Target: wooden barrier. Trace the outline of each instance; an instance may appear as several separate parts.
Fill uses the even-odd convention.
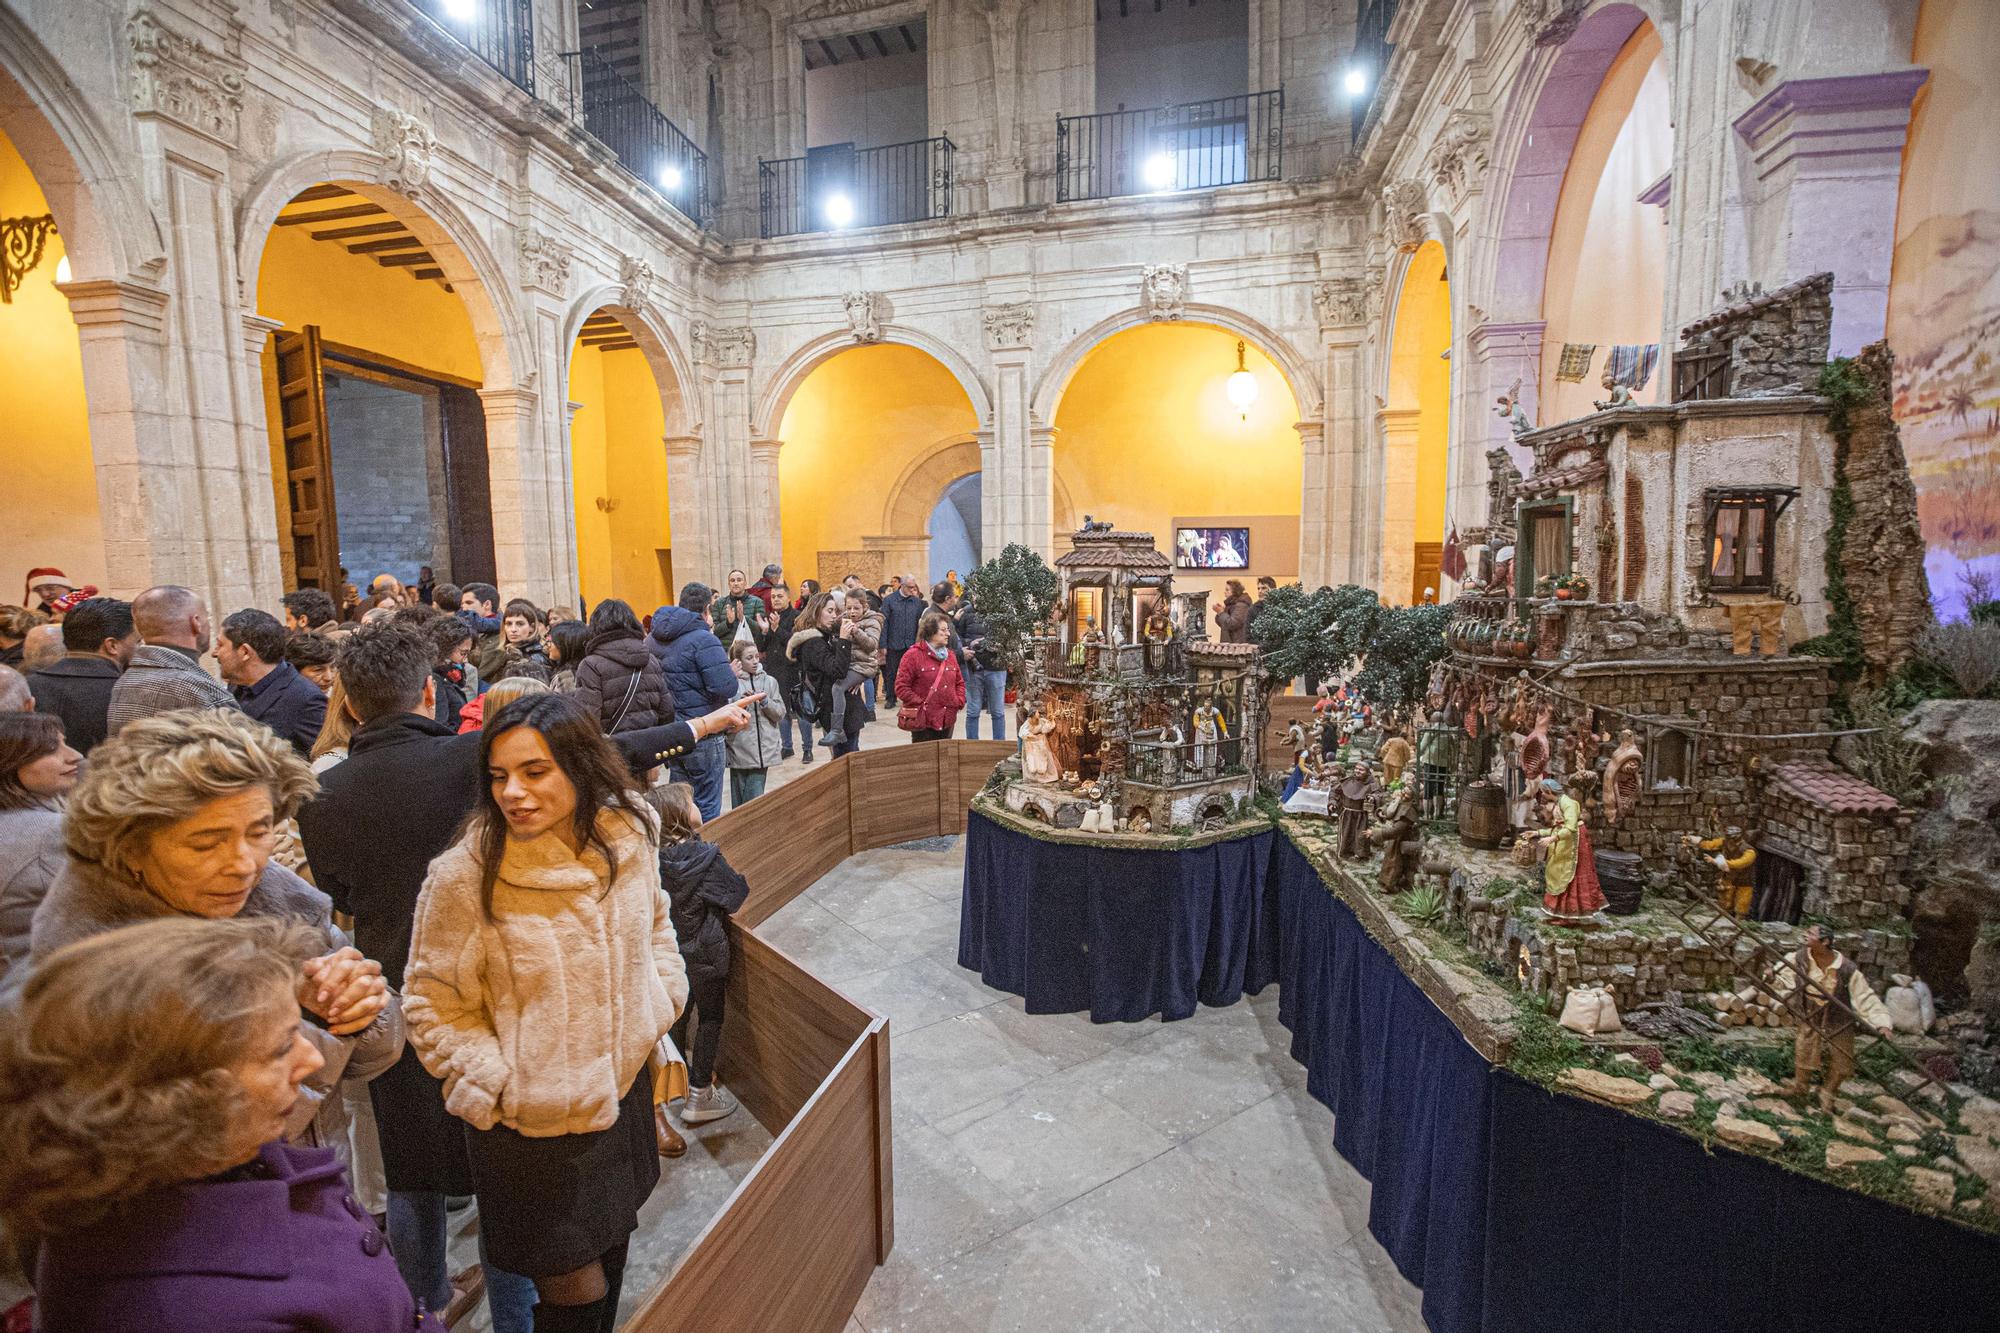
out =
[[[940,741],[864,751],[835,760],[715,820],[705,831],[750,882],[750,897],[729,924],[733,961],[728,986],[728,1029],[718,1073],[775,1140],[670,1275],[648,1297],[626,1327],[632,1333],[675,1333],[704,1329],[842,1330],[876,1266],[887,1259],[894,1237],[888,1025],[751,932],[849,855],[881,846],[964,831],[969,804],[998,761],[1014,753],[1012,742]]]

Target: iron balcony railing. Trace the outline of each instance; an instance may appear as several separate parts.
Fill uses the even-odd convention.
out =
[[[629,170],[700,227],[710,224],[708,157],[630,81],[592,49],[562,53],[569,66],[570,113]]]
[[[954,145],[947,136],[936,137],[859,150],[849,143],[812,149],[803,157],[759,161],[760,229],[765,238],[817,231],[869,227],[950,216]]]
[[[1057,120],[1057,198],[1059,202],[1218,187],[1282,178],[1283,88],[1275,90],[1148,109],[1062,117]]]
[[[515,85],[532,94],[535,90],[532,0],[411,0],[416,6],[440,27]]]
[[[1357,143],[1374,119],[1379,100],[1379,94],[1393,50],[1386,37],[1399,11],[1401,0],[1361,0],[1357,20],[1356,36],[1347,72],[1365,81],[1365,101],[1358,101],[1352,107],[1350,119],[1351,140]]]

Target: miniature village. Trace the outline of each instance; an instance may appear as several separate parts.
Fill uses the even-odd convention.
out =
[[[1640,406],[1624,385],[1584,418],[1536,429],[1512,395],[1499,401],[1515,446],[1491,451],[1488,524],[1462,536],[1462,578],[1420,700],[1370,698],[1358,659],[1303,697],[1281,694],[1279,645],[1208,642],[1204,594],[1178,595],[1151,537],[1092,525],[1059,561],[1061,604],[1027,660],[1021,759],[1002,766],[981,802],[1019,824],[1123,846],[1244,833],[1274,817],[1379,940],[1488,1057],[1561,1093],[1587,1097],[1842,1185],[1990,1231],[2000,1230],[1999,1102],[1988,1058],[1976,1088],[1960,1061],[1986,1034],[1973,1015],[1944,1016],[1912,965],[1912,809],[1841,762],[1878,728],[1843,725],[1841,689],[1886,681],[1910,660],[1930,615],[1913,491],[1887,404],[1887,348],[1828,367],[1829,275],[1744,294],[1684,331],[1668,403]]]

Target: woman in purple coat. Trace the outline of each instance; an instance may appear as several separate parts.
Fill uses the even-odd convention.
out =
[[[276,918],[219,920],[175,917],[122,927],[62,948],[38,965],[18,1000],[0,1015],[0,1215],[14,1236],[40,1243],[36,1296],[43,1333],[126,1328],[171,1333],[341,1329],[345,1333],[442,1333],[442,1323],[415,1305],[373,1221],[360,1209],[332,1151],[292,1146],[281,1137],[304,1081],[323,1061],[303,1031],[301,962],[318,951],[319,938],[304,927]]]

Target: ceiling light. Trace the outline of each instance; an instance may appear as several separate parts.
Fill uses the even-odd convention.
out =
[[[54,273],[54,282],[59,285],[69,283],[72,277],[72,271],[69,258],[65,255],[58,259]]]
[[[662,189],[670,193],[678,191],[683,182],[683,175],[678,166],[671,164],[662,166],[658,174],[659,183]]]
[[[1146,159],[1142,169],[1143,179],[1150,190],[1160,191],[1171,189],[1175,180],[1175,163],[1173,158],[1165,152],[1159,152]]]
[[[1229,376],[1224,390],[1230,403],[1239,411],[1240,419],[1247,422],[1248,410],[1257,398],[1259,390],[1255,378],[1245,367],[1246,342],[1239,340],[1236,347],[1238,363],[1236,370]]]
[[[1368,86],[1368,78],[1366,69],[1359,65],[1350,65],[1345,72],[1343,78],[1343,89],[1349,97],[1360,97],[1366,93]]]
[[[846,227],[854,221],[855,213],[853,202],[845,193],[836,192],[827,196],[823,204],[823,212],[826,220],[831,227],[838,228]]]

